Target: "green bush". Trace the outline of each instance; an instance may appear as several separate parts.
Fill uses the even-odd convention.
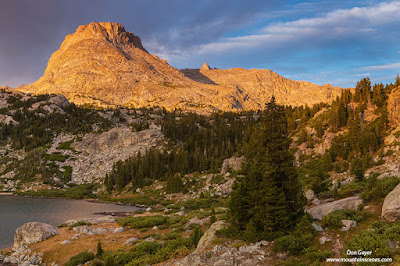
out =
[[[86,225],[89,226],[92,224],[84,221],[79,221],[69,226],[70,230],[71,229],[78,226],[82,226]]]
[[[182,179],[179,173],[176,174],[167,178],[167,180],[166,189],[167,193],[178,193],[183,192],[185,191]]]
[[[65,263],[65,266],[76,266],[80,264],[83,264],[89,261],[94,259],[94,254],[89,252],[82,252],[78,254],[72,257],[71,257],[69,261]]]
[[[165,240],[172,240],[177,239],[181,236],[180,235],[178,232],[174,231],[169,233],[168,233],[162,236],[162,239]]]
[[[400,223],[384,224],[383,222],[377,221],[379,222],[375,222],[372,226],[376,234],[382,235],[386,238],[392,241],[400,241]]]
[[[149,265],[156,264],[177,256],[187,255],[194,248],[193,243],[193,239],[189,238],[183,238],[179,236],[175,239],[169,240],[165,239],[165,245],[155,242],[150,242],[144,241],[135,246],[128,252],[116,251],[107,253],[104,260],[106,265]]]
[[[323,162],[322,158],[311,158],[306,162],[301,165],[298,170],[299,172],[299,176],[303,183],[303,185],[313,190],[317,194],[328,190],[328,184],[326,180],[329,176],[326,171]]]
[[[343,198],[353,196],[362,192],[365,188],[365,183],[361,182],[352,182],[346,185],[337,190],[337,195],[339,198]]]
[[[333,197],[334,193],[331,191],[323,191],[325,192],[321,192],[318,194],[318,198],[323,200],[324,199],[328,199]]]
[[[135,253],[123,251],[119,250],[120,251],[108,252],[105,254],[104,263],[105,261],[104,265],[108,266],[121,265],[125,265],[129,263],[132,260],[138,256]]]
[[[220,175],[215,175],[211,178],[210,183],[211,184],[217,184],[219,185],[224,183],[225,179],[225,177],[223,175],[219,174]],[[229,171],[229,170],[228,168],[228,172],[231,172],[233,171]]]
[[[201,227],[197,225],[192,232],[190,236],[190,238],[194,247],[197,247],[197,245],[199,241],[203,234],[201,230]]]
[[[314,236],[316,235],[315,229],[311,226],[312,220],[309,215],[304,215],[298,223],[294,231],[290,234],[276,239],[273,249],[276,252],[286,252],[290,255],[294,256],[302,254],[304,251],[306,249],[312,245]]]
[[[69,141],[60,143],[56,148],[58,150],[72,150],[74,149],[70,146],[74,141],[75,140],[71,140]]]
[[[64,168],[63,179],[64,182],[67,183],[70,181],[71,181],[72,175],[72,167],[70,166],[65,166],[61,167]]]
[[[166,224],[169,222],[169,218],[165,216],[160,215],[156,215],[154,216],[150,216],[144,217],[146,216],[140,217],[129,217],[121,218],[117,220],[120,226],[129,226],[132,228],[146,228]]]
[[[293,256],[300,255],[305,248],[306,247],[310,246],[312,242],[308,239],[304,238],[300,236],[291,234],[292,235],[289,235],[278,238],[275,240],[274,251],[283,253],[284,252],[288,252],[288,254]]]
[[[336,228],[343,227],[343,222],[342,224],[341,220],[354,220],[358,222],[362,221],[368,218],[371,214],[367,212],[362,211],[346,210],[337,210],[327,215],[322,218],[322,225],[323,227],[332,228]]]
[[[46,154],[44,155],[44,159],[48,161],[52,161],[65,162],[69,157],[69,155],[62,155],[62,154],[58,152],[55,152],[51,154]]]
[[[188,200],[186,201],[182,204],[179,204],[176,206],[180,207],[181,205],[185,207],[186,209],[190,210],[194,210],[205,209],[210,208],[213,204],[217,204],[218,202],[218,200],[210,197],[204,197],[206,198],[201,198],[192,200]]]
[[[345,246],[345,250],[355,250],[372,251],[372,255],[368,255],[365,257],[392,257],[394,254],[394,252],[389,245],[389,238],[384,234],[375,232],[375,231],[364,230],[360,232],[351,239]]]
[[[369,201],[378,201],[383,198],[389,193],[400,183],[400,179],[396,177],[387,177],[383,179],[380,179],[380,180],[375,177],[371,177],[368,181],[368,186],[367,184],[366,189],[362,192],[361,197],[366,200]]]
[[[306,259],[307,259],[312,262],[321,262],[327,260],[325,259],[333,256],[333,252],[331,251],[321,251],[314,247],[309,247],[311,248],[308,248],[304,251]]]

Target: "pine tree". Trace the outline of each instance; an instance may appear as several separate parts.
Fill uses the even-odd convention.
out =
[[[254,132],[245,151],[246,162],[244,166],[244,177],[238,179],[235,185],[229,202],[230,216],[233,229],[244,232],[247,229],[246,235],[249,240],[255,231],[257,238],[271,239],[279,235],[293,227],[296,215],[302,212],[302,208],[304,201],[296,170],[293,164],[293,157],[289,152],[290,140],[288,136],[287,123],[284,108],[275,103],[274,96],[267,105],[261,127]]]
[[[396,86],[394,87],[400,86],[400,79],[399,72],[396,77],[394,86]]]
[[[322,138],[324,134],[324,130],[323,125],[321,121],[317,121],[315,127],[316,132],[316,136],[319,138]]]
[[[191,242],[192,240],[192,244],[195,248],[196,247],[203,234],[201,230],[201,227],[197,225],[193,230],[190,236]]]
[[[104,251],[101,244],[100,240],[98,240],[97,247],[97,251],[96,256],[100,258],[103,256],[104,252]]]
[[[214,207],[211,208],[210,225],[211,224],[212,224],[216,222],[216,220],[217,220],[215,215],[216,215]]]
[[[179,173],[174,174],[176,175],[170,176],[167,180],[167,182],[166,189],[168,193],[176,193],[183,192],[184,188],[184,186],[181,178]]]
[[[323,170],[327,172],[331,171],[332,169],[333,171],[333,166],[331,153],[328,151],[327,151],[322,158],[322,162]]]

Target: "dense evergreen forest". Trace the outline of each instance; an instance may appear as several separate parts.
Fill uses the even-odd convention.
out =
[[[60,112],[49,112],[40,106],[32,111],[33,104],[48,100],[49,95],[33,97],[26,102],[14,95],[7,99],[9,106],[0,110],[0,114],[10,116],[18,123],[2,124],[0,128],[0,141],[16,150],[25,149],[27,156],[22,160],[16,160],[7,167],[15,167],[18,178],[31,181],[36,176],[41,175],[43,180],[58,189],[43,189],[39,195],[94,197],[111,201],[152,206],[151,212],[158,213],[149,217],[128,217],[118,220],[121,226],[146,230],[159,226],[159,229],[173,228],[173,238],[165,239],[157,234],[148,234],[158,237],[156,242],[149,244],[145,241],[126,251],[108,251],[98,257],[100,265],[112,265],[130,263],[157,263],[175,257],[178,249],[185,249],[183,254],[187,254],[195,249],[204,229],[217,221],[225,221],[228,227],[217,231],[221,239],[246,244],[262,240],[274,240],[271,251],[297,257],[306,262],[320,262],[333,255],[316,243],[316,238],[326,234],[315,230],[320,226],[337,236],[335,240],[343,241],[347,247],[382,251],[379,256],[394,256],[394,251],[386,248],[388,241],[398,240],[399,225],[382,223],[374,213],[360,209],[335,211],[317,221],[304,211],[319,204],[357,195],[374,209],[400,181],[395,175],[380,180],[377,173],[366,174],[367,170],[384,162],[390,154],[384,154],[384,139],[392,132],[388,119],[387,100],[392,90],[400,85],[399,76],[393,85],[372,84],[369,78],[362,78],[353,89],[347,89],[329,104],[322,103],[311,106],[292,107],[277,105],[273,97],[263,110],[237,113],[214,113],[208,116],[179,111],[171,112],[159,108],[134,110],[121,109],[111,110],[94,110],[69,105]],[[165,138],[153,148],[115,163],[104,179],[106,190],[100,185],[86,184],[78,186],[70,183],[72,168],[59,169],[66,157],[60,153],[46,154],[54,136],[64,132],[73,135],[73,140],[59,144],[61,149],[67,149],[74,154],[70,144],[90,132],[102,132],[116,126],[123,126],[125,130],[139,131],[150,128],[160,128]],[[241,170],[227,173],[220,173],[224,159],[242,155],[245,159]],[[342,226],[342,220],[353,220],[362,225],[349,233],[349,239],[343,239],[339,231]],[[189,236],[182,228],[195,217],[209,218],[209,222],[195,227]],[[219,195],[211,190],[215,187],[229,182],[234,183],[231,191]],[[331,177],[342,173],[354,179],[342,184]],[[305,199],[303,191],[312,190],[318,203]],[[52,182],[54,175],[58,176],[64,183],[60,185]],[[139,246],[147,251],[137,253]],[[210,190],[203,190],[207,181]],[[321,152],[315,151],[321,146],[325,149]],[[371,222],[376,230],[369,230]],[[166,245],[158,243],[161,238]]]
[[[37,110],[30,109],[34,103],[40,103],[49,99],[50,95],[39,95],[23,101],[21,95],[9,96],[7,102],[10,106],[0,109],[0,114],[11,114],[13,118],[17,123],[0,124],[0,142],[10,140],[13,149],[25,149],[25,151],[30,151],[39,147],[43,147],[52,141],[53,137],[62,132],[74,134],[83,134],[93,132],[93,125],[97,125],[100,131],[111,128],[111,122],[99,116],[95,110],[78,107],[72,104],[65,107],[62,112],[54,112],[50,113],[39,106]]]
[[[123,162],[117,162],[110,174],[106,176],[106,185],[110,191],[115,185],[118,188],[124,188],[128,183],[132,182],[135,186],[142,186],[150,183],[153,179],[165,180],[169,177],[173,176],[177,173],[182,175],[194,172],[201,172],[206,171],[217,172],[224,159],[230,157],[238,151],[244,139],[249,136],[251,129],[255,126],[258,115],[252,112],[239,114],[232,113],[214,114],[208,117],[191,113],[189,114],[182,114],[170,113],[165,115],[161,122],[161,129],[168,141],[166,148],[158,148],[152,149],[143,154],[139,154]]]
[[[242,146],[249,141],[256,127],[258,127],[265,112],[259,111],[255,112],[229,113],[215,113],[210,116],[178,112],[166,113],[161,122],[161,129],[169,142],[165,148],[157,148],[132,157],[124,162],[120,161],[115,164],[111,173],[106,176],[105,184],[110,192],[114,187],[119,189],[123,188],[132,181],[133,186],[141,186],[150,184],[153,180],[174,180],[173,175],[177,178],[186,174],[196,172],[205,172],[218,173],[223,160],[232,156],[243,154]],[[311,118],[327,104],[321,104],[311,107],[285,107],[284,112],[289,120],[294,122],[289,125],[292,132]]]
[[[234,155],[244,155],[243,149],[250,140],[266,114],[264,110],[256,112],[230,113],[215,113],[210,116],[199,115],[191,113],[187,114],[179,112],[171,113],[166,112],[161,122],[161,128],[169,142],[166,147],[153,149],[124,161],[116,162],[111,173],[106,176],[105,184],[110,192],[113,188],[122,189],[131,181],[134,187],[150,184],[154,180],[171,180],[192,172],[218,172],[223,160]],[[329,105],[322,103],[311,106],[292,107],[288,106],[284,107],[288,131],[290,135],[295,137],[297,145],[305,143],[311,147],[314,143],[310,135],[305,131],[304,127],[317,113],[325,111],[323,115],[317,117],[312,122],[317,138],[322,138],[325,132],[337,132],[348,127],[347,133],[337,135],[333,140],[332,146],[321,160],[323,171],[330,171],[336,165],[337,171],[343,171],[343,166],[350,165],[352,172],[361,175],[370,163],[371,154],[379,150],[383,143],[383,137],[388,128],[388,124],[386,100],[391,90],[400,84],[400,80],[397,76],[395,84],[384,85],[376,83],[372,88],[370,78],[364,78],[358,82],[354,91],[347,89]],[[375,114],[379,117],[370,123],[364,120],[363,114],[368,104],[376,106]]]

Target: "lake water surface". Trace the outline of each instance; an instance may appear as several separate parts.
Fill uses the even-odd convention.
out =
[[[100,203],[90,202],[83,200],[51,199],[17,197],[5,195],[0,195],[0,250],[12,246],[15,230],[20,226],[28,222],[44,222],[56,226],[70,219],[97,217],[102,215],[95,215],[96,212],[115,212],[119,211],[124,212],[132,212],[139,209],[135,207],[104,203]]]

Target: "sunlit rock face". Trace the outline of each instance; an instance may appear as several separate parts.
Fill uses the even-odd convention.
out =
[[[393,89],[389,96],[387,101],[388,103],[387,107],[388,111],[388,116],[390,124],[395,127],[400,125],[400,87],[396,87],[398,88]]]
[[[28,86],[22,86],[18,89],[26,92],[63,94],[72,102],[79,104],[91,104],[99,106],[111,106],[120,105],[134,107],[160,106],[170,110],[177,108],[202,112],[209,112],[215,110],[233,111],[263,108],[266,103],[274,94],[278,103],[294,105],[312,104],[321,102],[329,102],[341,93],[341,89],[330,85],[319,86],[308,82],[289,80],[269,70],[249,70],[237,68],[224,70],[218,69],[213,69],[205,63],[201,69],[189,69],[179,70],[169,65],[166,61],[148,53],[141,43],[141,39],[132,33],[126,31],[122,25],[117,23],[101,22],[80,26],[74,33],[67,36],[59,49],[51,56],[44,74],[39,80]]]

